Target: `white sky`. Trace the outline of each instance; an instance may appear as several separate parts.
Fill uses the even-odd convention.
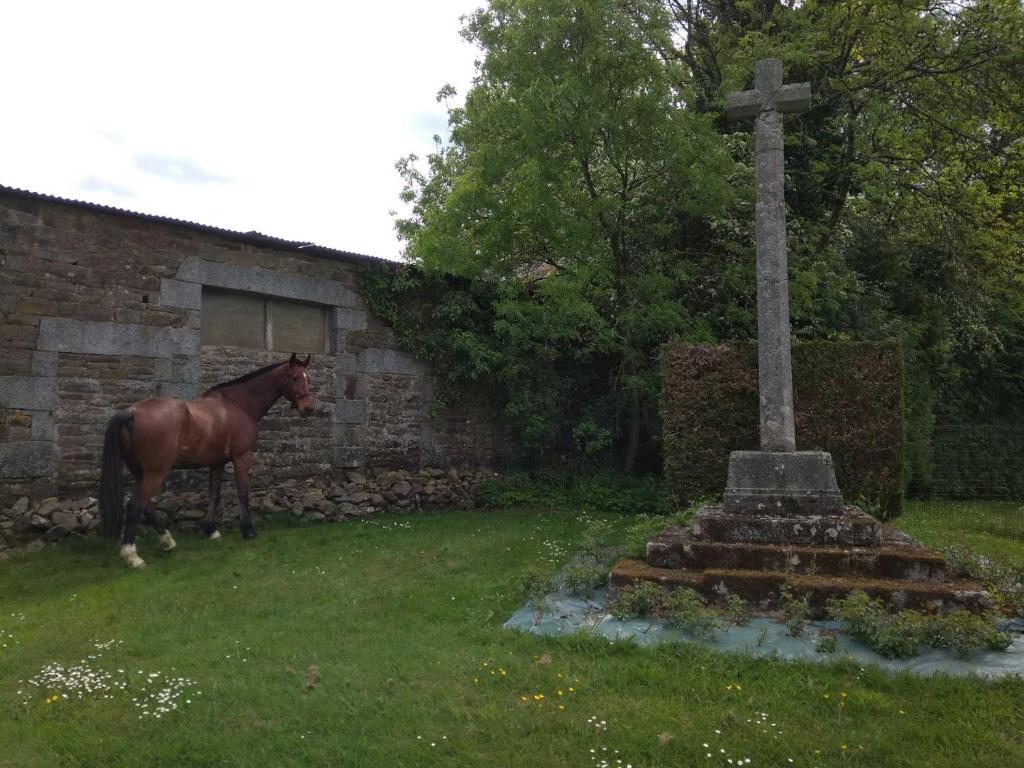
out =
[[[460,16],[483,4],[483,0],[400,0],[387,3],[297,0],[275,2],[210,0],[194,2],[8,0],[0,4],[0,184],[244,231],[252,231],[395,259],[401,252],[389,211],[403,209],[395,161],[412,151],[423,157],[433,148],[432,134],[445,136],[446,112],[434,98],[442,84],[453,83],[462,99],[471,80],[477,50],[459,38]]]

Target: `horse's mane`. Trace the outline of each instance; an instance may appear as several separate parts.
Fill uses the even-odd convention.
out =
[[[257,377],[273,369],[287,364],[287,362],[279,362],[270,364],[231,380],[217,384],[207,389],[204,394],[230,386],[242,383]]]

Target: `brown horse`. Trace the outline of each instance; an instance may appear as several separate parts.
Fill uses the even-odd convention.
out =
[[[175,547],[173,536],[159,524],[153,508],[153,498],[171,468],[209,466],[209,506],[203,529],[211,539],[219,538],[218,524],[221,487],[225,464],[232,461],[240,506],[241,533],[247,539],[255,536],[248,504],[249,473],[257,437],[257,423],[282,396],[306,418],[314,412],[314,400],[306,371],[311,357],[302,362],[293,354],[288,362],[272,364],[207,390],[198,399],[187,401],[170,398],[149,398],[136,403],[112,417],[105,432],[99,500],[103,535],[113,539],[123,532],[121,556],[129,567],[140,568],[146,565],[136,552],[135,537],[141,514],[159,531],[161,548],[168,552]],[[136,482],[125,522],[121,464],[123,460]]]

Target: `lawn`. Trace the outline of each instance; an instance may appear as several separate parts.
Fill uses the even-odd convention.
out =
[[[514,584],[526,567],[542,559],[564,560],[584,525],[576,515],[531,508],[382,517],[373,522],[304,526],[264,523],[255,542],[243,542],[236,532],[215,543],[182,533],[177,552],[162,556],[151,533],[139,546],[149,568],[128,572],[111,544],[88,538],[0,564],[0,766],[598,766],[729,766],[840,766],[1024,766],[1024,681],[896,677],[853,666],[757,661],[713,654],[688,645],[647,650],[590,638],[543,640],[503,630],[500,625],[521,601]],[[901,524],[933,545],[966,541],[1001,558],[1024,560],[1019,505],[912,504]],[[37,689],[24,682],[55,663],[70,667],[84,661],[101,676],[90,694],[52,700],[59,687]]]

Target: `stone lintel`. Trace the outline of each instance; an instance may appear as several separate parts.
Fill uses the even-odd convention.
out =
[[[189,257],[180,265],[176,276],[178,280],[208,286],[314,303],[331,306],[360,307],[360,299],[350,288],[336,281],[258,267],[246,267],[203,260],[196,257]]]
[[[808,451],[788,452],[734,451],[730,455],[727,485],[723,498],[724,508],[727,513],[788,515],[837,515],[843,510],[843,499],[836,480],[830,453]]]
[[[199,353],[199,334],[197,330],[126,323],[86,321],[59,317],[41,317],[37,346],[39,350],[88,354],[169,358],[175,355],[193,356]]]

